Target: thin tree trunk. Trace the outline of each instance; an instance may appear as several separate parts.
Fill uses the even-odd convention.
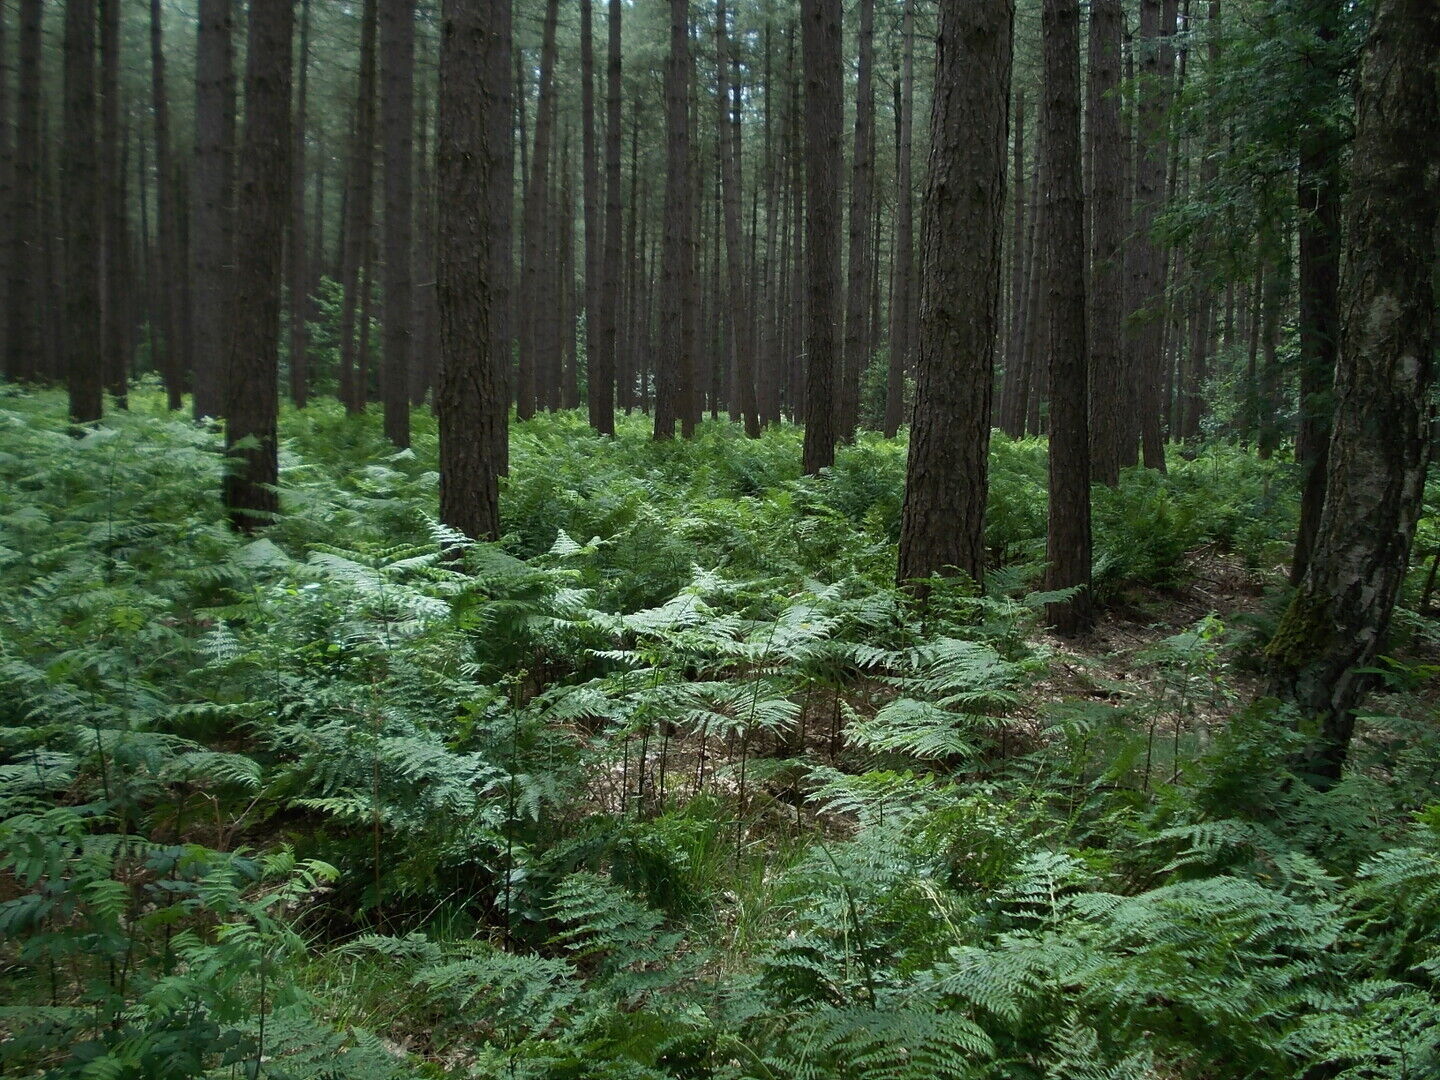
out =
[[[13,381],[33,381],[39,374],[43,269],[39,206],[40,179],[39,174],[40,149],[42,0],[20,0],[17,59],[18,79],[12,215],[13,228],[7,291],[6,378]]]
[[[101,209],[95,80],[96,39],[96,0],[66,0],[65,9],[62,189],[65,202],[65,370],[70,418],[79,423],[99,420],[103,414],[103,367],[95,346],[100,339],[102,302],[99,261],[96,257],[101,235]]]
[[[512,392],[515,330],[513,233],[515,170],[515,103],[511,69],[513,56],[511,0],[481,0],[481,26],[487,37],[480,61],[488,89],[483,106],[486,144],[489,152],[489,171],[482,187],[488,200],[490,228],[480,231],[489,253],[485,268],[487,283],[489,362],[481,369],[487,380],[483,401],[490,413],[480,429],[491,441],[487,453],[498,476],[508,474],[508,420]],[[437,222],[445,221],[437,195]],[[441,186],[437,163],[437,192],[446,190]],[[436,403],[438,412],[440,387],[437,380]],[[440,148],[437,111],[437,153]],[[440,267],[437,247],[437,276]]]
[[[380,15],[380,53],[384,158],[384,273],[382,390],[385,436],[395,445],[404,449],[410,442],[410,374],[413,302],[411,251],[413,226],[414,128],[414,50],[415,0],[382,0]]]
[[[1090,374],[1091,378],[1090,429],[1093,480],[1112,486],[1118,484],[1125,381],[1122,319],[1123,219],[1120,167],[1123,150],[1119,105],[1121,49],[1124,15],[1120,0],[1092,0],[1090,20],[1087,145],[1092,162],[1089,321]]]
[[[871,206],[873,200],[875,111],[872,82],[874,23],[874,0],[859,0],[858,69],[849,217],[844,356],[837,428],[839,438],[853,440],[857,425],[861,374],[869,359],[867,323],[873,254],[870,242]]]
[[[1087,630],[1091,620],[1091,542],[1089,444],[1087,416],[1087,351],[1080,92],[1080,0],[1045,0],[1043,12],[1044,106],[1042,113],[1046,195],[1045,227],[1050,253],[1046,275],[1049,316],[1049,504],[1046,589],[1080,589],[1070,601],[1046,605],[1047,620],[1062,634]]]
[[[179,212],[176,202],[177,175],[171,153],[167,89],[160,0],[150,0],[150,41],[152,105],[154,128],[157,201],[158,263],[161,281],[161,308],[158,313],[160,338],[163,343],[161,371],[167,394],[167,405],[172,411],[182,408],[185,374],[189,367],[184,351],[181,314],[184,277],[180,255]]]
[[[592,424],[600,434],[614,435],[617,372],[624,379],[625,369],[618,365],[622,270],[623,193],[621,172],[622,144],[622,0],[609,0],[606,78],[606,118],[604,155],[605,191],[602,266],[597,292],[596,333],[592,338],[594,353],[587,357],[591,382]],[[622,381],[620,394],[622,404],[628,405],[629,397]]]
[[[308,298],[309,275],[306,245],[305,200],[310,14],[310,0],[302,0],[299,37],[298,71],[291,166],[291,218],[287,253],[288,257],[290,314],[289,323],[289,378],[291,399],[296,408],[305,408],[308,398]]]
[[[361,313],[369,307],[368,296],[362,296],[362,280],[368,292],[368,260],[371,244],[373,213],[373,191],[378,14],[377,0],[364,0],[361,18],[361,33],[355,116],[347,195],[347,214],[344,228],[343,295],[340,328],[340,397],[348,413],[363,411],[368,393],[368,379],[358,369],[369,367],[356,340],[368,336],[368,327]]]
[[[126,321],[127,293],[130,269],[127,262],[128,236],[125,175],[121,146],[120,37],[120,0],[100,0],[101,100],[100,138],[101,142],[100,172],[101,194],[101,376],[115,406],[124,410],[128,405],[129,340]],[[5,161],[4,178],[8,190],[12,162]],[[10,191],[5,190],[1,206],[8,213]],[[13,222],[5,221],[4,235],[8,239]],[[8,151],[8,135],[0,136]],[[4,128],[4,118],[0,115],[0,128]]]
[[[547,274],[545,243],[549,208],[552,125],[558,0],[547,0],[544,17],[533,145],[524,195],[523,247],[522,264],[523,295],[532,301],[522,306],[528,317],[522,317],[517,394],[517,417],[523,420],[531,417],[548,389],[537,382],[549,368],[546,346],[550,341],[549,324],[555,312],[546,310]]]
[[[666,298],[661,315],[661,356],[659,361],[654,422],[654,439],[672,439],[677,421],[684,427],[692,422],[690,405],[693,383],[693,328],[693,285],[694,269],[692,196],[688,95],[689,79],[689,16],[687,0],[670,0],[670,49],[664,78],[667,120],[663,263]]]
[[[600,343],[604,333],[602,266],[602,230],[599,152],[597,148],[593,32],[593,0],[580,0],[580,32],[582,111],[582,172],[585,256],[584,261],[584,297],[587,373],[587,407],[591,426],[599,433],[613,434],[613,367],[600,360],[605,347]]]
[[[224,362],[228,349],[235,167],[236,94],[231,0],[201,0],[196,43],[195,122],[191,267],[195,361],[193,377],[193,412],[197,419],[221,414],[224,391]]]
[[[903,67],[897,87],[896,112],[897,134],[897,174],[896,225],[892,270],[893,279],[889,337],[889,362],[883,430],[887,438],[894,438],[903,419],[905,375],[910,363],[911,343],[908,338],[910,301],[913,272],[913,203],[911,191],[914,78],[914,0],[905,0],[902,28]]]
[[[1166,157],[1164,139],[1168,75],[1161,60],[1166,51],[1161,40],[1161,0],[1141,0],[1141,39],[1145,49],[1141,69],[1136,177],[1136,256],[1133,262],[1132,301],[1135,306],[1130,315],[1128,345],[1131,352],[1130,369],[1137,388],[1136,399],[1145,467],[1163,470],[1165,465],[1161,399],[1164,325],[1164,255],[1152,234],[1163,202],[1166,172]]]
[[[737,130],[739,122],[738,110],[733,115],[729,81],[729,50],[726,2],[718,0],[716,29],[718,128],[726,259],[726,290],[729,301],[730,334],[728,340],[734,368],[734,395],[729,404],[742,415],[747,436],[759,437],[761,426],[756,393],[754,356],[751,350],[753,310],[746,292],[744,277],[744,249],[741,237],[740,210],[740,152]]]

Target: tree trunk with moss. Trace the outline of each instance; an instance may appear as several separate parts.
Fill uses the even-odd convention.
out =
[[[1433,148],[1440,139],[1440,54],[1416,44],[1440,40],[1440,8],[1431,0],[1380,0],[1362,61],[1348,233],[1347,282],[1325,503],[1310,563],[1269,647],[1277,693],[1295,704],[1312,749],[1302,767],[1324,785],[1339,779],[1354,730],[1354,710],[1374,679],[1369,672],[1383,643],[1408,563],[1427,472],[1435,339],[1433,279],[1440,194],[1432,170]]]

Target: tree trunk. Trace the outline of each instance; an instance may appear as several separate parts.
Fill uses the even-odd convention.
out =
[[[606,118],[604,156],[605,190],[602,265],[597,291],[596,333],[591,339],[594,351],[588,358],[591,386],[592,423],[600,434],[613,435],[621,304],[623,201],[621,170],[622,142],[622,0],[609,0],[606,78]],[[622,402],[629,402],[622,385]]]
[[[481,27],[487,37],[480,61],[488,89],[482,107],[490,170],[484,182],[490,226],[480,234],[490,253],[485,265],[488,303],[489,360],[482,370],[487,381],[484,400],[490,414],[480,430],[491,440],[487,453],[493,468],[499,476],[508,474],[508,420],[512,389],[514,325],[512,298],[515,271],[513,253],[515,103],[511,73],[513,54],[511,0],[481,0]],[[439,208],[439,173],[437,164],[437,223],[445,218]],[[439,144],[437,111],[437,152]]]
[[[1314,123],[1301,130],[1298,180],[1300,379],[1300,416],[1295,456],[1302,469],[1302,499],[1290,581],[1297,586],[1302,581],[1317,534],[1325,495],[1325,482],[1333,403],[1331,398],[1339,340],[1340,320],[1339,268],[1341,193],[1341,135],[1334,124]],[[1339,0],[1310,0],[1308,12],[1323,56],[1337,34],[1342,12]],[[1340,72],[1326,69],[1321,77],[1338,84]]]
[[[39,375],[43,270],[39,204],[39,170],[40,148],[42,0],[20,0],[17,59],[18,79],[12,215],[13,232],[8,274],[5,372],[9,381],[30,381]]]
[[[65,0],[62,191],[65,204],[65,310],[64,359],[70,418],[77,422],[99,421],[103,412],[103,372],[96,344],[100,338],[102,308],[98,251],[101,234],[101,207],[97,144],[97,119],[95,84],[96,0]]]
[[[558,17],[558,0],[546,0],[535,116],[535,133],[524,196],[522,276],[524,304],[521,323],[517,409],[518,419],[527,419],[534,415],[539,400],[544,398],[549,389],[537,382],[549,366],[546,345],[550,341],[549,324],[554,314],[543,300],[548,274],[545,240],[549,210],[551,142],[556,51],[556,25]]]
[[[196,358],[193,381],[193,411],[196,418],[219,416],[222,408],[225,357],[227,353],[234,220],[233,215],[235,154],[236,94],[231,0],[201,0],[196,43],[195,122],[191,272],[192,279],[193,325]]]
[[[902,71],[896,85],[897,165],[895,237],[892,258],[892,293],[889,334],[889,359],[883,431],[886,438],[894,438],[903,420],[905,374],[910,363],[909,314],[913,272],[912,138],[913,125],[914,71],[914,0],[905,0],[902,27]]]
[[[1091,395],[1090,402],[1090,430],[1093,480],[1112,486],[1118,484],[1124,400],[1123,305],[1122,282],[1124,225],[1120,170],[1123,148],[1119,104],[1121,53],[1124,14],[1120,0],[1092,0],[1090,20],[1088,99],[1089,122],[1087,131],[1091,162],[1090,307],[1089,311]]]
[[[1140,0],[1140,31],[1143,48],[1139,94],[1135,187],[1136,212],[1131,310],[1127,343],[1131,356],[1128,365],[1134,380],[1145,467],[1163,470],[1165,465],[1161,392],[1163,375],[1164,301],[1164,255],[1152,234],[1163,203],[1166,178],[1165,118],[1168,75],[1162,63],[1161,22],[1161,0]],[[1127,456],[1122,452],[1121,465]]]
[[[368,290],[368,257],[371,248],[375,128],[376,42],[378,30],[378,0],[364,0],[361,18],[361,33],[355,116],[347,198],[342,274],[343,295],[340,328],[340,397],[348,413],[363,411],[368,393],[368,379],[358,369],[367,366],[357,339],[369,336],[363,313],[369,307],[368,295],[362,296],[362,284]]]
[[[923,266],[914,416],[911,430],[899,554],[900,582],[961,571],[979,584],[985,565],[984,537],[994,353],[999,331],[1007,131],[1012,55],[1014,0],[976,0],[970,4],[942,6],[938,33],[935,97],[932,111],[929,181],[924,207]]]
[[[730,331],[728,342],[734,365],[734,396],[730,402],[731,408],[740,411],[748,437],[759,437],[761,428],[756,392],[754,357],[751,347],[754,312],[745,289],[744,274],[744,248],[741,236],[740,209],[740,153],[738,142],[739,112],[732,110],[729,76],[730,62],[726,2],[719,0],[716,23],[718,136],[723,193],[723,208],[726,261],[726,291],[729,303]]]
[[[1313,749],[1303,767],[1326,787],[1340,778],[1354,729],[1354,709],[1375,678],[1370,670],[1380,650],[1408,564],[1417,519],[1423,503],[1432,416],[1430,401],[1435,345],[1434,275],[1440,196],[1433,174],[1433,150],[1440,138],[1440,53],[1427,45],[1440,39],[1440,7],[1428,0],[1379,0],[1361,64],[1347,240],[1347,273],[1326,496],[1316,541],[1302,581],[1268,648],[1279,691],[1296,704]]]
[[[858,71],[849,217],[844,360],[837,435],[846,440],[853,440],[858,420],[858,406],[861,375],[869,360],[868,319],[873,256],[870,238],[875,165],[874,156],[875,109],[872,82],[874,23],[874,0],[860,0],[858,39]]]
[[[234,304],[230,319],[233,334],[227,373],[225,403],[227,453],[238,460],[224,479],[225,502],[235,528],[248,533],[267,524],[278,509],[277,411],[279,338],[283,273],[283,244],[288,210],[288,184],[290,179],[293,0],[251,0],[247,41],[245,133],[239,163]]]
[[[670,49],[665,72],[666,128],[666,181],[664,211],[663,274],[666,296],[661,315],[661,353],[658,364],[653,436],[656,440],[673,439],[676,422],[689,423],[693,378],[692,333],[685,324],[695,316],[689,304],[693,296],[694,254],[688,94],[689,78],[688,0],[670,0]]]
[[[591,426],[601,434],[613,434],[613,363],[602,360],[605,317],[603,313],[605,287],[602,279],[604,223],[601,214],[600,173],[594,83],[593,0],[581,0],[582,171],[585,257],[584,262],[584,297],[587,373],[587,407]]]
[[[100,0],[101,56],[100,182],[101,186],[101,338],[100,345],[102,378],[117,408],[126,409],[130,362],[127,317],[129,278],[125,172],[121,147],[120,34],[120,0]],[[6,220],[4,234],[7,239],[14,222]],[[5,174],[7,185],[12,174],[7,160]],[[9,190],[5,192],[4,210],[9,210]]]
[[[490,15],[497,0],[443,0],[437,137],[438,245],[437,295],[441,320],[441,350],[435,400],[440,436],[440,513],[443,523],[475,539],[497,539],[499,534],[498,469],[492,451],[501,438],[491,426],[505,427],[508,405],[492,397],[501,383],[492,373],[494,336],[488,323],[496,310],[487,291],[487,276],[495,264],[494,221],[486,211],[494,205],[489,185],[498,179],[506,153],[489,139],[510,72]]]
[[[843,71],[840,0],[802,0],[802,44],[805,85],[805,155],[806,191],[805,244],[807,260],[806,411],[802,470],[810,476],[835,463],[837,386],[839,381],[840,263],[840,177],[842,166],[843,91],[841,77]]]
[[[306,245],[305,207],[306,155],[310,22],[310,0],[301,0],[298,67],[291,166],[291,215],[287,254],[288,258],[290,317],[289,322],[289,378],[291,399],[296,408],[305,408],[308,398],[308,299],[309,275]]]
[[[1080,0],[1045,0],[1043,15],[1044,87],[1043,140],[1046,156],[1046,234],[1050,251],[1046,275],[1049,316],[1049,503],[1046,589],[1081,589],[1070,601],[1046,605],[1047,618],[1060,633],[1076,633],[1088,628],[1091,618],[1090,583],[1091,569],[1090,477],[1087,396],[1087,351],[1080,97]]]
[[[397,447],[406,448],[410,442],[410,374],[413,302],[411,268],[411,249],[414,220],[413,208],[414,48],[415,0],[382,0],[380,15],[380,51],[384,156],[384,274],[382,391],[385,435]]]
[[[182,408],[185,374],[189,366],[184,350],[182,318],[184,278],[179,235],[179,210],[176,204],[177,177],[171,152],[168,106],[160,0],[150,0],[150,40],[152,105],[154,128],[156,170],[158,265],[160,280],[159,340],[163,342],[161,369],[169,410]]]

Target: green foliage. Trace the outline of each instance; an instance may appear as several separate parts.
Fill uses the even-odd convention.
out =
[[[137,392],[132,410],[76,440],[54,396],[15,394],[0,401],[0,784],[0,950],[8,981],[0,1064],[15,1075],[191,1077],[879,1078],[1411,1078],[1436,1072],[1440,920],[1440,811],[1432,806],[1440,742],[1423,710],[1424,670],[1395,661],[1386,714],[1365,718],[1353,775],[1323,794],[1293,782],[1285,762],[1295,734],[1269,707],[1250,708],[1194,738],[1193,720],[1232,709],[1224,625],[1208,617],[1145,653],[1155,689],[1128,702],[1046,702],[1050,655],[1034,641],[1043,595],[1025,593],[1042,560],[1044,453],[1039,442],[996,439],[989,545],[1000,563],[988,588],[938,587],[922,612],[892,581],[905,447],[863,437],[821,478],[801,478],[793,429],[750,440],[712,423],[692,442],[652,444],[638,419],[603,441],[568,414],[520,425],[503,497],[507,536],[446,558],[459,539],[434,522],[434,421],[416,416],[414,451],[394,454],[374,422],[323,404],[282,418],[284,517],[258,541],[224,527],[215,434],[160,415],[153,397]],[[1106,592],[1177,585],[1195,548],[1212,543],[1264,562],[1294,504],[1286,469],[1216,446],[1163,477],[1138,472],[1096,498]]]

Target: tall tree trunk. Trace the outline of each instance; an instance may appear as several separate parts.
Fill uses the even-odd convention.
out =
[[[99,265],[96,255],[101,235],[101,218],[95,82],[96,37],[96,0],[65,0],[62,190],[65,203],[65,355],[64,359],[70,417],[77,422],[99,421],[103,412],[103,369],[95,347],[100,338],[102,308]]]
[[[382,0],[380,15],[380,48],[384,158],[384,275],[382,391],[385,435],[398,448],[410,446],[409,366],[411,361],[412,307],[411,247],[414,218],[413,212],[414,44],[415,0]]]
[[[100,130],[101,236],[101,339],[100,344],[102,379],[116,407],[126,409],[130,362],[127,317],[129,275],[125,172],[121,146],[120,35],[120,0],[100,0],[101,106]],[[4,235],[8,238],[14,222],[6,221]],[[5,179],[8,185],[11,162],[5,162]],[[3,210],[8,211],[10,191],[6,190]]]
[[[306,245],[305,208],[306,154],[310,20],[310,0],[301,0],[298,67],[291,166],[291,212],[288,244],[289,302],[289,376],[291,401],[298,408],[305,408],[308,398],[308,299],[309,275]]]
[[[1045,0],[1043,14],[1044,87],[1043,142],[1047,160],[1045,225],[1050,252],[1046,274],[1049,322],[1049,512],[1047,536],[1047,590],[1077,588],[1081,591],[1068,602],[1047,604],[1047,618],[1060,633],[1074,633],[1087,629],[1091,618],[1090,584],[1091,568],[1090,479],[1087,395],[1087,353],[1080,91],[1080,0]]]
[[[158,338],[163,342],[161,372],[167,392],[167,405],[173,411],[182,407],[185,374],[189,367],[184,351],[181,307],[184,275],[181,268],[179,229],[179,210],[176,204],[177,176],[171,151],[165,62],[160,0],[150,0],[150,30],[151,80],[156,166],[158,264],[161,282]]]
[[[622,0],[609,0],[606,76],[606,118],[604,156],[605,192],[601,270],[597,292],[596,333],[591,339],[594,352],[588,356],[591,384],[592,424],[600,434],[613,435],[621,304],[623,201],[621,170],[622,142]],[[621,403],[629,401],[622,384]]]
[[[960,571],[980,583],[985,563],[984,535],[994,354],[999,332],[1007,131],[1013,44],[1014,0],[976,0],[972,3],[943,5],[940,14],[928,184],[924,215],[922,291],[915,402],[899,548],[899,580],[904,581]]]
[[[1300,418],[1295,453],[1303,474],[1301,507],[1290,581],[1297,585],[1302,581],[1317,534],[1325,495],[1325,482],[1333,403],[1331,398],[1339,340],[1340,320],[1339,274],[1341,194],[1341,134],[1332,123],[1315,122],[1301,130],[1298,185],[1300,368]],[[1342,18],[1342,5],[1336,0],[1311,0],[1307,9],[1321,55],[1328,55]],[[1323,68],[1322,78],[1338,83],[1340,72]]]
[[[665,74],[666,126],[666,180],[664,210],[663,274],[666,296],[661,315],[661,355],[658,364],[653,438],[660,440],[673,438],[676,423],[689,424],[693,376],[693,332],[685,325],[695,317],[688,304],[693,295],[694,261],[692,195],[688,96],[689,78],[689,16],[687,0],[670,0],[670,45]]]
[[[361,35],[354,125],[348,181],[342,276],[343,294],[340,328],[340,397],[348,413],[363,411],[368,393],[368,380],[358,369],[368,366],[358,339],[367,336],[368,326],[362,312],[368,309],[368,258],[372,241],[374,153],[378,17],[378,0],[364,0],[361,17]]]
[[[432,153],[430,149],[427,99],[421,96],[417,118],[417,190],[416,231],[412,247],[414,263],[413,272],[415,279],[412,297],[412,347],[410,364],[409,399],[412,406],[422,405],[434,381],[438,343],[438,312],[435,295],[435,190]]]
[[[509,405],[493,396],[503,383],[492,374],[494,337],[488,325],[496,310],[487,290],[487,276],[495,265],[494,222],[486,211],[495,205],[489,185],[499,179],[500,165],[509,155],[490,139],[510,72],[491,16],[498,0],[443,0],[438,114],[437,118],[438,258],[437,296],[440,311],[441,350],[435,400],[440,436],[440,519],[447,525],[475,539],[497,539],[499,534],[498,465],[492,453],[503,437]]]
[[[1423,499],[1429,452],[1435,333],[1434,276],[1440,192],[1434,177],[1434,149],[1440,138],[1440,53],[1428,45],[1440,40],[1440,7],[1428,0],[1379,0],[1361,64],[1347,236],[1347,273],[1326,496],[1314,548],[1300,585],[1269,646],[1279,691],[1295,703],[1314,744],[1306,768],[1325,786],[1340,778],[1354,729],[1354,710],[1374,679],[1372,668],[1384,640],[1404,576]]]
[[[250,0],[245,85],[245,130],[239,163],[234,304],[230,320],[233,335],[227,373],[225,403],[227,453],[239,460],[225,476],[224,493],[234,527],[248,533],[267,524],[278,507],[277,413],[278,397],[278,352],[283,274],[283,242],[289,206],[291,127],[293,0]]]
[[[870,239],[875,164],[874,159],[875,108],[872,81],[874,24],[874,0],[859,0],[858,67],[849,220],[843,375],[839,402],[838,435],[845,440],[853,439],[858,421],[858,408],[861,374],[869,360],[867,323],[873,255]]]
[[[1022,363],[1027,261],[1027,214],[1029,209],[1026,202],[1025,165],[1026,100],[1023,88],[1017,88],[1015,96],[1015,119],[1012,146],[1012,163],[1013,175],[1010,199],[1012,207],[1012,232],[1010,246],[1010,268],[1009,323],[1001,397],[997,418],[999,427],[1009,436],[1018,437],[1021,427],[1014,422],[1014,409]]]
[[[514,331],[512,295],[515,270],[513,254],[515,104],[511,77],[513,12],[511,0],[481,0],[481,27],[487,37],[480,61],[488,89],[482,109],[490,171],[484,182],[490,226],[481,233],[489,253],[485,268],[487,289],[489,361],[482,370],[487,381],[484,401],[490,413],[481,430],[491,441],[487,453],[498,476],[508,474],[508,421],[511,395]],[[437,193],[443,190],[437,164]],[[445,219],[439,212],[437,195],[437,221]],[[437,152],[439,142],[437,111]]]
[[[600,172],[594,83],[593,0],[581,0],[582,169],[585,257],[584,262],[584,296],[587,373],[587,407],[591,426],[599,433],[613,434],[613,365],[602,360],[604,331],[602,265],[604,225],[601,214]]]
[[[548,276],[545,243],[549,213],[550,165],[556,46],[556,24],[558,16],[558,0],[546,0],[535,119],[535,132],[524,196],[522,275],[522,296],[530,300],[521,307],[528,317],[522,315],[517,393],[517,415],[521,420],[533,416],[539,401],[549,389],[538,383],[552,358],[546,355],[546,347],[551,341],[549,326],[554,314],[544,300]]]
[[[842,166],[843,91],[841,75],[843,69],[840,0],[802,0],[802,44],[805,77],[806,253],[807,257],[806,412],[802,470],[812,475],[835,463],[837,387],[839,382],[840,264],[840,178]]]
[[[42,0],[20,0],[17,58],[18,78],[12,214],[13,229],[8,274],[5,372],[11,381],[30,381],[38,376],[41,341],[40,319],[43,275],[42,244],[39,209],[39,169],[40,149]]]
[[[902,28],[902,72],[896,86],[897,164],[896,221],[892,265],[892,293],[889,334],[889,360],[883,430],[887,438],[893,438],[903,420],[905,374],[910,362],[911,343],[908,338],[910,301],[913,275],[913,246],[912,151],[914,76],[914,0],[905,0]]]
[[[1136,211],[1131,309],[1127,342],[1131,355],[1128,365],[1135,385],[1145,467],[1163,470],[1165,466],[1161,392],[1163,375],[1164,299],[1164,255],[1152,233],[1163,203],[1166,175],[1165,121],[1168,75],[1162,62],[1161,0],[1140,0],[1140,30],[1143,52],[1139,93],[1135,186]],[[1126,464],[1126,453],[1121,453],[1121,465]]]
[[[233,235],[236,105],[232,0],[200,0],[196,45],[195,114],[191,272],[195,353],[192,405],[195,417],[218,416],[222,410],[224,367],[228,344]]]
[[[744,283],[744,246],[741,237],[740,208],[740,150],[738,144],[739,112],[733,113],[729,81],[730,65],[726,1],[718,0],[716,25],[718,132],[726,261],[726,292],[729,302],[730,332],[728,342],[734,365],[734,396],[729,404],[742,415],[747,436],[759,437],[761,427],[757,404],[751,322],[754,315]]]
[[[1120,170],[1123,148],[1119,103],[1121,58],[1120,53],[1124,16],[1121,0],[1092,0],[1089,29],[1088,142],[1092,178],[1091,199],[1089,343],[1091,387],[1090,428],[1093,480],[1112,486],[1118,484],[1124,401],[1123,303],[1122,286],[1124,220]]]

